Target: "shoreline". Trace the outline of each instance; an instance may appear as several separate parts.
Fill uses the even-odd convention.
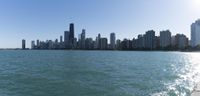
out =
[[[41,50],[48,51],[46,50],[52,51],[50,50],[55,51],[111,51],[115,52],[120,51],[118,52],[123,51],[128,51],[132,52],[130,51],[135,52],[186,52],[191,53],[196,52],[200,52],[200,50],[88,50],[74,49],[22,49],[18,48],[14,49],[8,49],[10,48],[6,49],[0,49],[0,51],[3,50],[15,50],[30,51],[32,50],[37,51],[43,51]]]

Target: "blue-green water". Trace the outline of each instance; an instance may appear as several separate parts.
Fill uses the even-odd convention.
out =
[[[189,96],[194,87],[200,80],[200,74],[199,76],[200,68],[200,53],[169,52],[143,52],[121,51],[34,51],[28,50],[30,51],[0,51],[0,96]]]

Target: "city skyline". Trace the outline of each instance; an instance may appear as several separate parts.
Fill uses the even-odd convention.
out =
[[[184,34],[178,33],[176,35],[172,35],[170,31],[171,30],[166,30],[160,31],[160,35],[156,35],[154,30],[149,30],[147,31],[143,34],[138,34],[137,38],[133,37],[132,39],[125,38],[121,40],[120,39],[116,39],[116,35],[114,32],[110,33],[110,38],[104,37],[103,37],[100,32],[96,37],[97,38],[87,37],[86,34],[86,29],[82,29],[82,32],[76,37],[74,36],[75,32],[74,30],[76,29],[74,23],[70,23],[69,26],[68,30],[65,30],[63,35],[60,35],[59,37],[52,40],[48,40],[44,41],[38,39],[36,40],[31,41],[31,49],[36,50],[169,50],[173,51],[182,50],[194,50],[199,49],[200,40],[200,36],[198,34],[197,37],[195,34],[199,33],[200,25],[200,20],[196,20],[195,23],[192,23],[191,28],[191,34],[194,34],[195,36],[191,35],[192,40],[190,41],[188,37]],[[24,46],[26,46],[25,39],[23,39],[22,42],[22,49],[28,49]],[[197,45],[193,46],[193,44],[194,43]],[[64,36],[64,41],[63,39]]]
[[[78,37],[79,32],[80,34],[83,28],[87,30],[87,37],[95,38],[98,33],[101,33],[103,37],[109,38],[110,32],[115,32],[116,36],[116,39],[121,39],[126,38],[131,39],[139,34],[146,32],[148,30],[152,29],[156,31],[156,35],[158,35],[160,31],[169,29],[173,35],[180,33],[187,35],[190,39],[190,24],[200,17],[200,4],[199,0],[169,0],[165,1],[155,0],[150,1],[136,0],[109,0],[111,1],[103,0],[95,0],[97,1],[86,0],[83,2],[79,0],[58,0],[60,1],[52,0],[13,0],[2,0],[0,3],[0,10],[2,15],[0,17],[1,22],[0,25],[0,33],[1,31],[0,40],[0,48],[21,48],[21,40],[26,38],[27,46],[31,46],[28,42],[36,39],[45,40],[49,39],[52,40],[60,36],[67,27],[69,23],[73,22],[76,26],[74,37]],[[7,43],[3,42],[7,41]]]

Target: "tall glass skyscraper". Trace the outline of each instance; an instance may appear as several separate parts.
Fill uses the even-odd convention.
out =
[[[72,23],[70,23],[69,30],[70,33],[69,38],[72,39],[74,38],[74,24]]]
[[[69,46],[71,50],[74,46],[74,24],[72,23],[70,23],[69,30]]]
[[[65,31],[64,34],[64,44],[65,48],[69,48],[69,35],[70,35],[69,31]]]
[[[24,38],[22,41],[22,48],[23,50],[26,49],[26,40]]]

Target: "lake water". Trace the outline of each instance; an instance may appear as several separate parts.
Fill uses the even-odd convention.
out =
[[[128,51],[49,51],[38,51],[34,50],[20,51],[13,51],[5,50],[0,52],[0,96],[190,96],[191,92],[196,84],[200,81],[200,53],[169,52],[146,52],[138,51],[140,52]]]

